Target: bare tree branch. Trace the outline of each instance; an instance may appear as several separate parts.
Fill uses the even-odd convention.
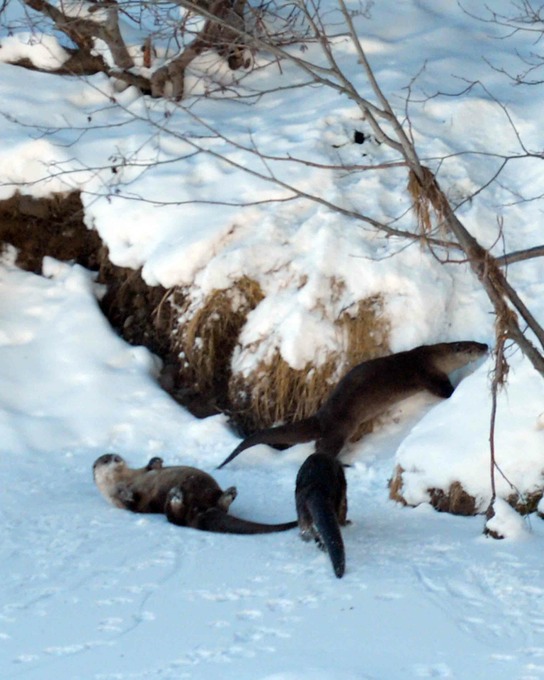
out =
[[[104,41],[110,50],[115,66],[121,69],[131,69],[134,64],[119,30],[118,15],[118,7],[115,0],[108,0],[102,3],[94,3],[89,6],[90,19],[77,16],[69,16],[45,0],[23,0],[26,5],[50,18],[60,31],[64,32],[83,52],[90,54],[94,47],[94,39],[98,38]]]
[[[167,84],[171,84],[172,90],[171,97],[177,101],[183,98],[185,71],[188,65],[205,50],[216,47],[220,55],[226,56],[232,69],[236,69],[243,65],[243,52],[242,36],[246,35],[244,16],[245,0],[217,0],[213,2],[187,3],[183,0],[177,0],[179,4],[199,14],[204,13],[207,18],[204,26],[192,42],[179,55],[164,66],[155,71],[151,79],[151,89],[153,97],[161,97],[165,95]]]
[[[315,5],[310,1],[303,6],[305,17],[316,41],[321,47],[325,64],[315,63],[278,45],[269,44],[257,34],[249,35],[243,19],[245,0],[222,0],[206,1],[177,0],[180,5],[205,19],[204,26],[189,45],[171,62],[158,70],[151,76],[151,90],[154,95],[164,95],[169,82],[172,86],[172,95],[177,99],[183,95],[185,67],[202,51],[214,46],[220,50],[228,50],[234,45],[248,45],[256,49],[265,48],[280,59],[288,59],[314,82],[341,93],[356,103],[378,139],[397,152],[408,169],[412,188],[417,187],[422,198],[420,218],[430,226],[430,216],[424,217],[426,201],[432,207],[439,221],[454,237],[474,273],[481,282],[499,317],[507,319],[509,336],[516,341],[538,370],[544,375],[544,358],[519,325],[518,315],[544,349],[544,330],[502,272],[499,266],[542,254],[539,248],[496,259],[473,237],[458,217],[432,172],[422,164],[412,140],[405,131],[376,79],[354,26],[352,16],[343,0],[338,1],[347,30],[376,102],[362,95],[341,69],[335,57],[332,43]],[[109,46],[119,71],[115,76],[145,88],[146,78],[141,82],[130,70],[132,62],[119,35],[116,3],[108,4],[105,11],[106,23],[65,16],[45,0],[24,0],[29,6],[48,15],[82,48],[88,49],[94,38],[102,38]],[[418,236],[382,223],[374,218],[334,204],[324,198],[296,188],[274,174],[269,163],[270,157],[260,156],[265,171],[250,168],[185,136],[184,141],[196,151],[204,152],[286,190],[288,197],[297,197],[313,201],[345,215],[362,221],[387,234],[407,238],[416,238],[446,247],[454,247],[443,239],[431,239],[430,234],[423,232]],[[258,150],[245,147],[244,152],[259,154]],[[233,149],[238,146],[232,140],[226,140]],[[209,129],[212,134],[222,136],[217,130]],[[528,154],[518,133],[518,141]],[[517,134],[513,121],[509,118],[511,126]]]
[[[368,77],[369,83],[377,98],[385,110],[397,136],[401,151],[413,176],[414,180],[418,182],[422,192],[442,222],[456,238],[459,245],[465,254],[471,268],[482,284],[495,310],[496,315],[505,321],[509,337],[515,341],[539,373],[544,376],[544,330],[507,280],[494,257],[485,249],[478,242],[458,218],[449,202],[432,173],[422,165],[414,146],[405,133],[378,85],[343,0],[338,0],[348,24],[351,38]],[[542,349],[538,350],[521,328],[516,315],[511,313],[510,304],[538,339]],[[396,143],[394,149],[400,148]]]
[[[515,263],[538,257],[544,257],[544,245],[542,246],[537,246],[525,250],[517,251],[497,257],[497,264],[500,266],[506,266]]]

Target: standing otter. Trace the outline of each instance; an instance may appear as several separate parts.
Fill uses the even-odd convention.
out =
[[[129,468],[123,458],[116,454],[106,454],[99,457],[93,465],[93,474],[96,485],[104,497],[117,507],[140,513],[165,513],[170,523],[218,533],[248,534],[269,533],[291,529],[297,526],[297,521],[280,524],[261,524],[234,517],[227,514],[230,506],[237,494],[235,486],[223,491],[212,477],[205,472],[193,467],[183,466],[163,466],[161,458],[152,458],[145,467],[136,469]]]
[[[343,468],[337,459],[323,453],[314,453],[308,457],[299,470],[296,481],[295,497],[299,527],[303,540],[314,538],[319,547],[329,553],[335,574],[339,579],[343,576],[345,568],[345,552],[340,527],[347,525],[347,499],[346,494],[347,486]]]
[[[261,430],[245,438],[218,467],[219,470],[244,450],[257,444],[290,445],[316,440],[316,451],[336,456],[362,423],[370,421],[386,412],[392,405],[405,398],[425,389],[438,397],[449,398],[454,390],[448,377],[449,373],[468,364],[484,355],[489,347],[485,344],[473,341],[460,341],[415,347],[411,350],[363,362],[351,369],[338,383],[324,403],[314,415],[300,421]]]

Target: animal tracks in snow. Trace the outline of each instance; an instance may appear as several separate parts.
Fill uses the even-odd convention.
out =
[[[499,559],[487,563],[461,568],[457,576],[452,577],[451,569],[447,575],[439,569],[419,566],[415,569],[423,595],[443,611],[445,616],[454,621],[459,631],[489,648],[489,658],[498,663],[507,664],[522,656],[527,657],[529,648],[536,659],[544,659],[544,646],[538,644],[544,641],[544,587],[540,586],[540,574],[506,558],[508,563]],[[544,662],[533,663],[524,678],[544,678]],[[527,617],[527,611],[534,611],[534,616]],[[513,572],[513,563],[517,568]]]

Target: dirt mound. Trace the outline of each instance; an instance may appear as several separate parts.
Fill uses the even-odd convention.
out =
[[[56,194],[50,198],[37,199],[17,193],[8,200],[0,201],[0,240],[14,246],[18,249],[17,265],[25,270],[41,274],[43,257],[47,255],[63,261],[71,261],[96,271],[100,265],[102,243],[96,231],[87,229],[83,223],[83,208],[79,193]]]

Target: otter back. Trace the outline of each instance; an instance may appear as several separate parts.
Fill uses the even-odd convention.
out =
[[[320,548],[327,551],[331,560],[335,574],[339,578],[343,576],[345,569],[345,550],[340,528],[348,523],[347,516],[347,486],[343,468],[339,461],[325,454],[316,453],[309,456],[299,470],[296,481],[295,500],[301,537],[305,540],[314,539]]]
[[[314,415],[301,421],[258,431],[243,440],[219,466],[223,467],[245,449],[258,444],[289,445],[316,440],[316,451],[335,456],[340,452],[346,442],[354,436],[362,424],[373,420],[384,413],[393,405],[403,399],[425,389],[438,397],[449,398],[454,389],[449,377],[449,373],[468,364],[484,355],[488,349],[487,345],[473,341],[460,341],[417,347],[411,350],[363,362],[353,368],[341,379],[323,404]]]

